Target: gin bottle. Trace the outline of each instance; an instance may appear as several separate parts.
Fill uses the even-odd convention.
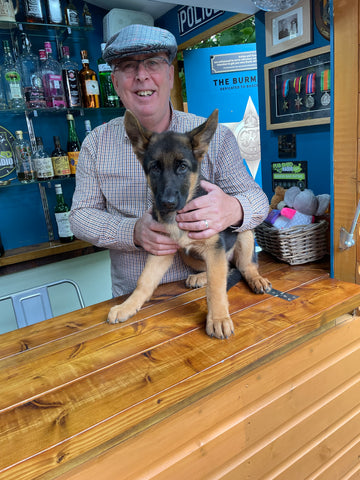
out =
[[[30,183],[36,181],[36,172],[32,158],[32,154],[30,145],[29,141],[23,138],[23,131],[19,130],[15,132],[16,138],[13,144],[15,155],[15,165],[18,179],[22,183]]]
[[[102,57],[99,57],[98,62],[99,81],[100,87],[101,101],[102,107],[119,107],[119,98],[116,92],[112,82],[111,75],[111,68]],[[102,42],[101,47],[102,53],[106,44]]]
[[[45,108],[46,104],[45,99],[39,60],[38,56],[32,52],[31,43],[26,34],[22,33],[21,35],[22,39],[22,52],[17,63],[20,65],[26,105],[27,108]]]
[[[3,43],[4,53],[4,62],[2,66],[2,79],[4,86],[6,99],[9,109],[25,109],[25,104],[21,76],[19,69],[17,68],[10,49],[8,41],[4,39]]]
[[[52,53],[52,48],[50,42],[45,42],[45,50],[47,54],[47,58],[42,65],[42,75],[45,93],[46,104],[48,107],[61,108],[66,108],[66,103],[62,77],[62,72],[60,64],[57,60],[53,58]]]

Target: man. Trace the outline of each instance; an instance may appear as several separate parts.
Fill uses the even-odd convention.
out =
[[[76,184],[70,219],[74,235],[97,246],[110,248],[112,285],[113,295],[118,296],[133,291],[149,252],[155,255],[175,254],[179,246],[166,235],[163,226],[152,219],[151,213],[152,197],[141,166],[136,158],[123,126],[123,117],[119,117],[93,130],[84,140],[78,162],[76,177]],[[133,112],[143,126],[152,131],[160,132],[168,130],[186,132],[203,123],[204,118],[173,110],[170,101],[170,93],[174,79],[174,68],[172,64],[177,52],[176,40],[170,32],[159,28],[142,25],[132,25],[122,29],[109,40],[102,56],[112,67],[113,84],[125,107]],[[202,175],[212,183],[203,181],[202,186],[209,194],[189,202],[177,216],[179,227],[189,232],[189,236],[195,239],[207,238],[230,226],[240,231],[255,228],[268,214],[268,201],[264,193],[248,173],[244,165],[234,136],[226,127],[219,125],[201,167]],[[185,279],[191,271],[182,261],[178,254],[162,282],[167,282]]]

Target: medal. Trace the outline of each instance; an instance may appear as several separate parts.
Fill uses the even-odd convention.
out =
[[[282,95],[284,99],[282,107],[283,111],[286,111],[288,108],[289,107],[288,102],[286,99],[289,92],[289,88],[290,80],[285,80],[282,85]]]
[[[321,72],[321,91],[325,93],[321,96],[321,103],[324,107],[329,105],[331,101],[331,97],[329,92],[330,90],[330,69],[327,69]]]
[[[293,82],[294,88],[294,89],[297,95],[295,101],[295,105],[298,111],[299,109],[300,111],[300,107],[302,104],[302,100],[299,94],[300,94],[301,88],[302,76],[301,76],[294,78],[294,84]]]
[[[315,104],[315,100],[312,95],[314,95],[315,91],[316,83],[316,73],[312,73],[307,75],[306,80],[306,91],[307,97],[305,103],[306,107],[309,109],[313,108]]]

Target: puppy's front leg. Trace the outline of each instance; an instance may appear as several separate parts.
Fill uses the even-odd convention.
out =
[[[206,326],[206,333],[210,336],[214,336],[220,339],[227,338],[234,333],[233,323],[229,313],[227,291],[226,292],[228,265],[226,255],[224,250],[220,248],[215,248],[206,253],[207,275],[208,282],[207,287],[207,294],[208,312]]]
[[[172,263],[174,255],[156,256],[149,254],[145,267],[138,280],[136,288],[126,301],[121,304],[111,308],[108,317],[108,323],[117,323],[125,321],[136,313],[148,299],[150,299],[154,291],[159,284],[162,278]]]

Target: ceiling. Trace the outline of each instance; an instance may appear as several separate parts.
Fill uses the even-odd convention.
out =
[[[170,0],[98,0],[88,0],[88,2],[104,9],[109,10],[116,8],[144,12],[150,14],[155,20],[180,3]],[[183,0],[180,5],[194,6],[198,7],[219,9],[219,2],[221,5],[221,9],[227,11],[236,13],[251,14],[256,13],[259,9],[253,4],[251,0],[221,0],[221,2],[218,0]]]

